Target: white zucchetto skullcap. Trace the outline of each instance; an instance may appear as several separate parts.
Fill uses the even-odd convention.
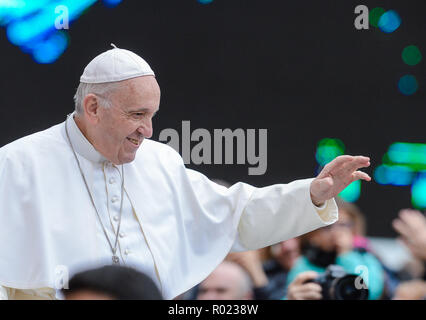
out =
[[[102,53],[94,58],[86,67],[80,79],[80,82],[85,83],[103,83],[120,81],[137,77],[151,75],[156,76],[146,61],[134,53],[128,50],[117,48],[114,44],[110,44],[115,48]]]

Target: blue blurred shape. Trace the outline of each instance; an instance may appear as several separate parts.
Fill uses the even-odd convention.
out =
[[[212,0],[199,0],[197,1],[201,4],[208,4],[214,1]]]
[[[388,184],[387,173],[387,165],[380,165],[374,169],[374,180],[378,183],[383,185],[387,185]]]
[[[392,144],[389,148],[387,153],[389,160],[394,163],[405,164],[414,166],[419,165],[426,165],[426,144],[416,143],[409,143],[397,142]]]
[[[389,166],[387,169],[387,178],[390,184],[397,186],[407,186],[411,184],[413,180],[415,173],[409,168],[404,166],[392,165],[394,166]]]
[[[412,183],[416,173],[408,167],[404,166],[396,165],[388,165],[382,164],[377,167],[374,172],[374,178],[377,183],[384,185],[407,186]]]
[[[33,57],[35,61],[39,63],[44,64],[52,63],[58,59],[66,49],[68,42],[68,38],[64,31],[57,31],[49,36],[47,39],[39,43],[34,47],[33,52]]]
[[[0,0],[0,26],[5,26],[7,36],[10,42],[20,47],[23,52],[31,54],[36,62],[41,63],[51,63],[57,60],[66,49],[68,42],[68,36],[64,31],[59,29],[66,28],[98,0]],[[104,4],[109,7],[115,7],[123,1],[121,0],[103,0]]]
[[[0,0],[0,25],[8,24],[10,21],[23,18],[24,17],[32,14],[36,12],[51,2],[53,0],[30,0],[32,1],[24,0]]]
[[[33,15],[25,19],[11,22],[7,29],[7,34],[10,41],[16,45],[22,45],[33,40],[36,40],[43,37],[46,33],[55,31],[55,21],[59,15],[55,11],[56,7],[63,6],[68,9],[69,21],[73,21],[75,19],[86,9],[93,4],[97,0],[81,0],[77,1],[73,0],[68,0],[66,1],[54,1],[42,9],[35,15]]]
[[[123,1],[121,0],[103,0],[104,5],[111,8],[116,6],[120,4]]]
[[[398,83],[398,88],[401,93],[405,95],[410,95],[414,94],[417,90],[418,88],[418,84],[415,76],[411,75],[405,75],[400,78],[400,79]]]
[[[398,13],[394,10],[390,10],[386,12],[380,17],[378,24],[378,26],[383,32],[387,33],[391,33],[398,29],[401,23],[401,19]]]
[[[419,175],[415,182],[413,183],[411,191],[412,197],[412,202],[413,206],[419,209],[425,209],[426,207],[426,171],[419,174]]]

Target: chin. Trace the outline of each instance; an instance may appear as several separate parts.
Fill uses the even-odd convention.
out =
[[[119,165],[129,163],[133,161],[134,161],[134,160],[136,156],[136,152],[135,154],[126,156],[121,158],[119,158]]]

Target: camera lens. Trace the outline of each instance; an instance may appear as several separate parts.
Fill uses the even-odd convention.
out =
[[[364,300],[368,299],[368,289],[361,288],[357,289],[355,285],[355,281],[358,277],[354,275],[348,275],[336,280],[336,282],[334,285],[333,291],[335,299],[340,300]]]

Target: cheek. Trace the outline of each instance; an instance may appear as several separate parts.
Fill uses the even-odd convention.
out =
[[[110,138],[115,140],[115,138],[118,134],[120,126],[119,125],[112,117],[106,117],[103,122],[103,130],[106,136]]]
[[[136,130],[135,128],[126,123],[118,123],[114,125],[110,128],[110,133],[114,136],[115,140],[123,142],[127,141],[127,137],[131,136]]]

